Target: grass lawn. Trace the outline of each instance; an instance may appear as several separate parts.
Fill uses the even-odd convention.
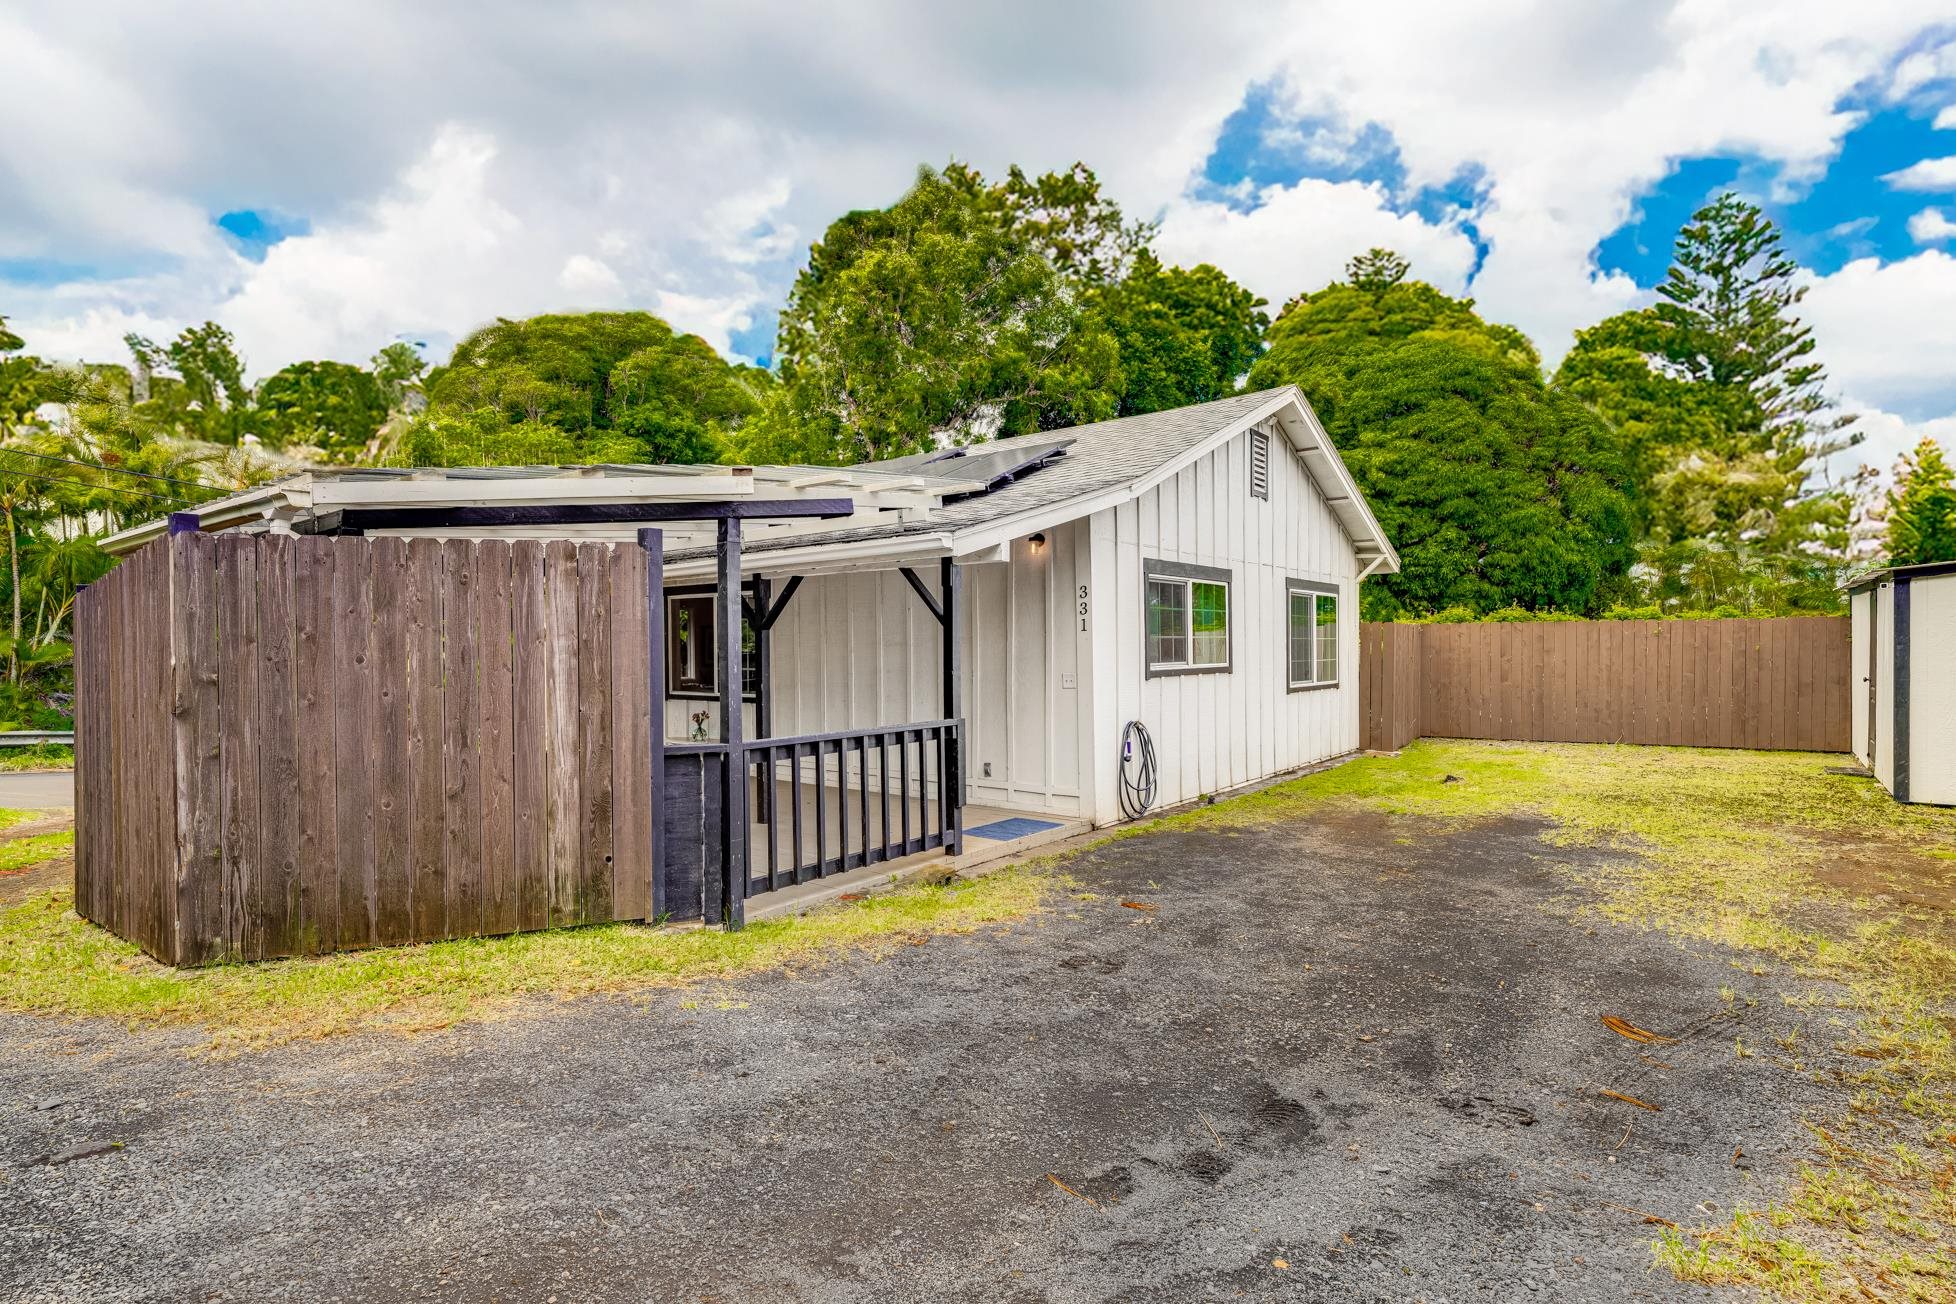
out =
[[[191,1026],[207,1031],[206,1050],[225,1052],[374,1028],[414,1032],[507,1013],[518,996],[628,992],[822,961],[844,951],[870,951],[918,942],[929,936],[1003,924],[1031,913],[1058,880],[1050,874],[1015,868],[980,879],[925,883],[810,915],[756,923],[737,933],[621,924],[371,950],[323,957],[187,970],[170,969],[74,914],[72,886],[44,891],[0,912],[0,1008],[52,1016],[110,1018],[131,1026]]]
[[[1134,837],[1155,828],[1248,826],[1352,806],[1398,816],[1408,838],[1514,814],[1542,818],[1548,845],[1614,848],[1629,853],[1571,874],[1576,914],[1728,948],[1733,965],[1774,981],[1787,1003],[1812,1011],[1833,1044],[1734,1047],[1831,1086],[1839,1106],[1811,1120],[1815,1153],[1781,1201],[1715,1225],[1669,1230],[1654,1247],[1657,1262],[1684,1280],[1756,1287],[1796,1299],[1950,1299],[1956,1290],[1956,811],[1898,806],[1871,781],[1824,773],[1839,757],[1682,749],[1431,741],[1113,835]],[[0,1007],[52,1016],[102,1016],[138,1026],[205,1028],[205,1049],[231,1050],[364,1028],[423,1029],[506,1012],[525,994],[621,993],[895,947],[939,933],[1006,925],[1038,911],[1065,883],[1050,860],[969,881],[913,887],[801,918],[757,924],[738,934],[609,926],[188,972],[170,971],[75,917],[67,890],[44,891],[0,913]]]

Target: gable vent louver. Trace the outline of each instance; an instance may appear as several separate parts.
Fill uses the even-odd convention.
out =
[[[1270,467],[1270,436],[1263,431],[1252,431],[1250,435],[1250,495],[1268,502]]]

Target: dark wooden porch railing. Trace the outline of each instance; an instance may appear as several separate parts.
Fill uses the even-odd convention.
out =
[[[751,831],[765,846],[749,846],[749,894],[783,887],[957,843],[960,830],[961,786],[957,772],[958,726],[952,719],[753,741],[745,747],[749,779],[782,800],[772,802],[772,819]]]
[[[963,788],[958,759],[959,724],[938,720],[749,742],[742,745],[743,795],[772,787],[772,804],[742,803],[765,820],[739,823],[739,862],[748,868],[741,898],[942,847],[955,854],[962,849]],[[661,826],[666,879],[661,905],[674,918],[720,920],[728,908],[723,887],[725,864],[717,841],[723,814],[728,747],[722,743],[666,744],[662,759]]]

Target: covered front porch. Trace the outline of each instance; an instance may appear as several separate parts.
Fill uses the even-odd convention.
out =
[[[664,682],[664,731],[659,777],[669,891],[710,919],[740,925],[753,899],[766,914],[862,889],[938,862],[967,869],[1089,828],[1070,790],[1000,791],[1010,765],[973,759],[969,694],[974,650],[996,657],[1008,641],[971,630],[970,575],[977,568],[984,596],[1010,585],[1011,544],[978,558],[955,558],[945,537],[930,534],[880,542],[747,549],[740,510],[714,516],[711,552],[692,534],[660,558],[663,601],[654,630]],[[1073,720],[1055,731],[1043,695],[1051,670],[1044,655],[991,697],[991,718],[1018,698],[1026,703],[1024,735],[1073,770]],[[1045,577],[1053,551],[1043,537],[1018,549],[1033,566],[1028,599],[1041,608],[1070,598]],[[649,529],[640,537],[649,559],[660,545]],[[971,797],[973,773],[984,776],[983,800]]]

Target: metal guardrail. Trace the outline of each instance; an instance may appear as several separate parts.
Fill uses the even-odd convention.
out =
[[[64,745],[73,745],[75,736],[73,731],[0,731],[0,747],[23,747],[55,744]]]

